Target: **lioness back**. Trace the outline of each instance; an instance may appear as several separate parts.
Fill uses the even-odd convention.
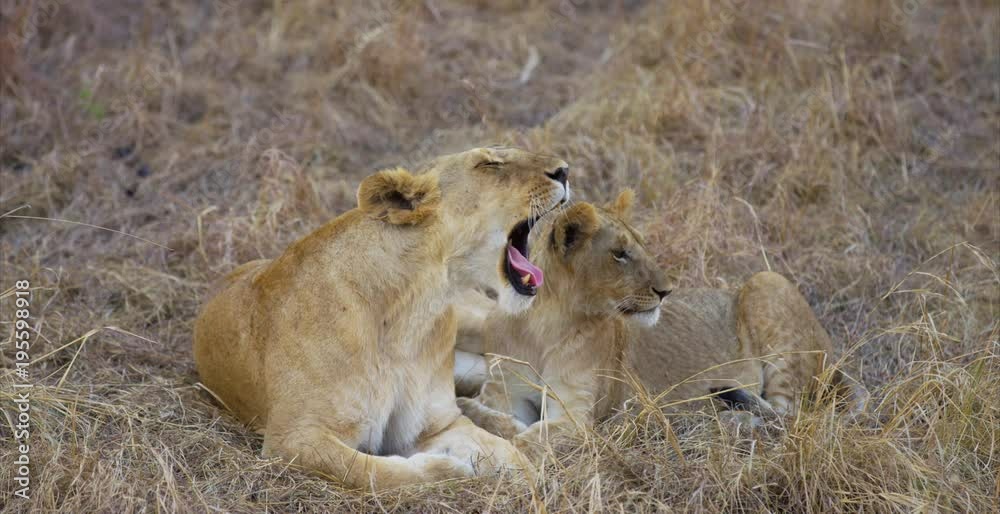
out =
[[[247,336],[251,333],[250,323],[257,308],[256,295],[251,282],[272,261],[268,260],[257,260],[240,265],[223,279],[224,289],[216,293],[205,306],[194,327],[194,339],[201,342],[212,341],[225,342],[216,344],[194,344],[194,355],[201,380],[215,396],[219,390],[226,398],[215,397],[238,416],[256,430],[262,430],[266,423],[268,408],[265,391],[260,388],[263,384],[262,351],[251,348],[255,340]],[[214,366],[209,363],[227,363],[227,366]]]

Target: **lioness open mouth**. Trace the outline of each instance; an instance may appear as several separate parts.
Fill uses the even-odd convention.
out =
[[[516,224],[509,234],[505,260],[505,273],[508,281],[517,293],[526,296],[533,296],[537,294],[537,289],[543,282],[543,272],[529,260],[528,237],[531,229],[535,222],[535,218],[528,218]]]

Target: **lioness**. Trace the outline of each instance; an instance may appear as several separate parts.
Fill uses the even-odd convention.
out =
[[[399,169],[381,171],[360,182],[357,206],[290,246],[278,259],[247,262],[228,275],[226,287],[205,305],[194,326],[194,355],[202,381],[238,418],[264,431],[264,455],[275,455],[353,487],[386,488],[523,466],[523,457],[506,441],[473,425],[456,407],[452,375],[456,322],[451,305],[455,291],[473,286],[500,289],[502,308],[527,308],[543,279],[542,271],[528,260],[527,239],[533,223],[542,215],[568,199],[567,164],[560,159],[514,149],[482,148],[436,159],[422,175]]]
[[[550,433],[604,418],[623,403],[629,391],[622,378],[626,370],[669,405],[715,394],[731,406],[748,408],[762,414],[789,412],[795,405],[794,397],[823,371],[832,343],[795,286],[776,273],[757,273],[736,293],[713,289],[681,289],[669,294],[667,282],[641,237],[628,223],[633,194],[627,190],[605,208],[579,202],[535,229],[532,235],[535,261],[546,269],[547,278],[531,309],[519,316],[491,311],[479,327],[481,339],[464,338],[456,371],[456,387],[467,392],[483,385],[478,398],[458,398],[463,412],[485,429],[513,440],[526,451]],[[535,369],[507,360],[488,371],[484,353],[498,354],[529,363]],[[466,314],[475,331],[475,310]]]

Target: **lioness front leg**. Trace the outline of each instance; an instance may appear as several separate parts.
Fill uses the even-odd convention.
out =
[[[368,489],[387,489],[406,485],[473,476],[474,471],[471,465],[460,459],[444,455],[414,454],[408,457],[393,456],[385,457],[365,454],[343,442],[357,439],[357,434],[339,434],[330,421],[304,415],[301,410],[294,419],[283,415],[279,412],[270,419],[265,430],[263,453],[266,457],[277,456],[290,463],[342,483],[349,488]]]
[[[418,443],[417,450],[431,455],[442,454],[458,459],[471,466],[476,475],[495,475],[511,473],[517,476],[533,477],[533,468],[527,458],[509,441],[492,434],[477,426],[468,417],[460,416],[444,430]]]

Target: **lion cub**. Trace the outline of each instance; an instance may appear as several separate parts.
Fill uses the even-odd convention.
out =
[[[263,451],[356,488],[383,488],[525,467],[524,458],[510,443],[473,425],[456,407],[452,375],[457,321],[451,306],[457,292],[470,287],[489,287],[501,290],[501,306],[510,310],[528,307],[543,279],[541,270],[529,260],[527,240],[537,218],[568,200],[567,164],[560,159],[514,149],[482,148],[436,159],[425,172],[415,175],[403,169],[381,171],[361,181],[357,206],[293,244],[277,259],[246,263],[231,273],[224,288],[204,306],[194,326],[194,355],[201,380],[238,418],[264,431]]]
[[[639,234],[628,223],[633,194],[626,190],[611,204],[602,208],[584,203],[576,204],[535,230],[532,241],[537,261],[546,269],[547,278],[531,310],[515,316],[492,310],[479,325],[466,321],[466,332],[479,331],[480,339],[466,335],[459,347],[455,378],[460,393],[482,388],[477,399],[459,398],[460,408],[479,426],[513,440],[523,450],[544,439],[545,434],[594,422],[607,416],[630,395],[623,376],[630,373],[665,406],[675,406],[715,395],[732,407],[749,409],[761,414],[791,413],[802,390],[819,383],[831,351],[830,339],[797,289],[779,274],[768,272],[754,274],[737,293],[714,289],[680,289],[669,295],[667,282]],[[511,357],[488,370],[485,353]],[[839,383],[844,377],[835,371],[832,381]],[[464,317],[475,321],[475,312],[467,312]]]

